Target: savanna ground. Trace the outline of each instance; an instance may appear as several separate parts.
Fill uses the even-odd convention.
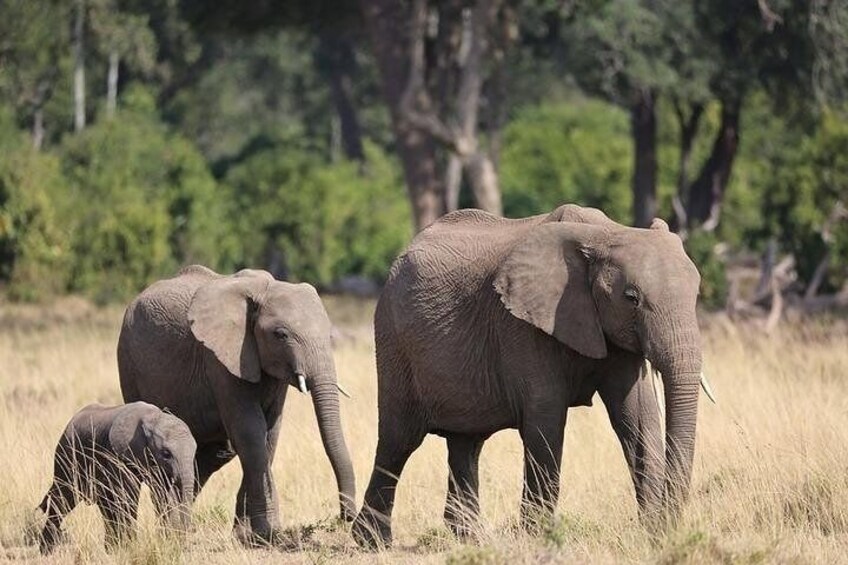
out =
[[[719,316],[704,319],[705,364],[720,404],[711,406],[702,396],[691,502],[679,528],[660,541],[650,541],[637,523],[635,502],[626,466],[602,405],[571,410],[567,431],[562,489],[557,518],[540,536],[526,536],[516,528],[522,471],[521,450],[516,431],[498,433],[485,445],[481,465],[482,526],[477,544],[463,544],[450,537],[441,522],[447,479],[446,452],[443,440],[431,436],[409,461],[398,490],[394,550],[375,554],[359,552],[344,527],[336,525],[337,506],[332,473],[321,446],[309,398],[293,392],[289,395],[275,468],[283,519],[298,550],[247,550],[234,543],[230,531],[240,468],[236,461],[213,477],[198,499],[194,511],[195,529],[185,548],[157,536],[149,500],[143,499],[139,540],[109,556],[102,548],[103,526],[94,507],[79,507],[66,522],[70,541],[44,562],[219,563],[294,562],[389,562],[528,563],[542,562],[643,563],[709,562],[728,563],[793,562],[832,563],[848,559],[848,324],[818,321],[781,327],[770,337],[751,326],[735,326]],[[34,509],[50,482],[53,446],[70,415],[88,402],[120,403],[114,348],[122,314],[119,308],[97,309],[79,300],[65,299],[49,307],[0,305],[0,559],[15,562],[42,562],[32,542],[32,530],[42,522]],[[369,476],[376,442],[376,383],[370,327],[371,304],[328,298],[328,310],[340,329],[335,355],[339,373],[353,400],[342,399],[342,415],[358,481],[359,500]]]

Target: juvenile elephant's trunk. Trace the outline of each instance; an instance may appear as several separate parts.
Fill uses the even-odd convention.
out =
[[[346,521],[352,521],[355,516],[355,479],[350,457],[341,427],[338,392],[335,375],[317,377],[310,384],[313,402],[323,444],[336,477],[340,499],[341,517]]]

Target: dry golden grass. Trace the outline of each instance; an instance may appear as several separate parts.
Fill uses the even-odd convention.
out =
[[[139,540],[110,556],[102,548],[103,527],[94,507],[79,507],[66,522],[70,541],[43,562],[224,563],[354,561],[488,563],[582,562],[635,563],[717,562],[724,563],[795,562],[831,563],[848,560],[848,334],[844,323],[814,323],[782,329],[770,338],[750,328],[740,329],[717,317],[705,322],[706,365],[720,404],[702,402],[692,498],[680,527],[660,541],[651,542],[636,522],[635,501],[623,458],[601,404],[571,411],[567,432],[558,520],[540,536],[530,537],[515,529],[521,480],[521,451],[516,432],[500,432],[486,444],[481,463],[483,522],[479,544],[463,544],[450,537],[440,522],[447,481],[445,442],[433,436],[411,458],[399,487],[395,518],[395,549],[378,554],[360,553],[344,528],[334,524],[337,507],[331,470],[323,454],[309,398],[290,393],[275,468],[284,523],[304,535],[301,551],[247,550],[233,542],[230,530],[240,468],[233,462],[211,480],[194,507],[195,530],[185,548],[157,536],[148,499],[143,501]],[[0,560],[42,562],[27,532],[41,523],[35,509],[50,482],[54,444],[69,417],[86,402],[120,403],[114,350],[121,316],[120,309],[98,310],[80,301],[66,299],[48,307],[0,306]],[[354,461],[360,499],[369,475],[376,441],[375,373],[368,318],[372,305],[328,299],[328,310],[341,327],[337,340],[336,360],[341,377],[354,399],[343,401],[343,418]]]

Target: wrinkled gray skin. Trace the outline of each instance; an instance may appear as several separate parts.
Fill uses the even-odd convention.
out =
[[[692,466],[701,362],[700,338],[695,312],[700,276],[677,238],[660,219],[649,229],[627,228],[610,220],[599,210],[566,205],[547,215],[511,221],[469,209],[450,214],[420,233],[394,264],[375,313],[379,411],[379,435],[374,470],[353,533],[360,544],[368,546],[391,543],[391,516],[397,480],[408,458],[428,432],[446,437],[450,472],[445,519],[457,534],[468,533],[478,515],[478,461],[483,442],[498,429],[518,428],[524,445],[525,463],[522,520],[527,527],[551,512],[557,503],[564,429],[569,406],[589,405],[596,391],[604,402],[630,468],[642,519],[655,525],[675,515],[687,494]],[[665,448],[658,402],[650,377],[640,371],[645,357],[663,374],[666,409]]]
[[[107,547],[111,547],[133,535],[141,483],[147,483],[158,515],[165,525],[176,531],[185,533],[190,525],[190,512],[194,497],[194,463],[196,444],[186,424],[177,418],[146,402],[135,402],[115,407],[93,404],[85,407],[72,418],[59,440],[54,456],[54,479],[39,507],[48,517],[40,538],[41,553],[49,553],[60,540],[62,519],[80,502],[86,501],[97,505],[104,519]]]
[[[182,270],[176,277],[152,284],[128,306],[119,339],[118,354],[121,387],[125,401],[143,400],[171,410],[186,422],[197,440],[197,488],[198,492],[210,476],[238,454],[244,475],[236,502],[236,535],[246,543],[276,541],[280,527],[277,493],[271,470],[280,430],[281,414],[289,384],[298,387],[297,375],[303,375],[313,400],[324,447],[336,476],[343,518],[353,519],[355,486],[351,462],[341,428],[336,375],[330,341],[331,324],[316,290],[308,284],[293,284],[277,281],[266,271],[245,270],[225,277],[197,264]]]

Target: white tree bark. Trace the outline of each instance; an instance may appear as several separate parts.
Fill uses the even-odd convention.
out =
[[[111,119],[114,115],[117,105],[117,94],[119,75],[119,67],[120,59],[117,50],[111,50],[109,57],[109,65],[107,77],[107,100],[106,109],[107,117]]]
[[[79,132],[84,129],[86,124],[85,101],[85,77],[84,54],[84,32],[85,10],[85,0],[76,0],[73,46],[74,68],[74,84],[73,88],[74,102],[74,119],[75,131]]]

